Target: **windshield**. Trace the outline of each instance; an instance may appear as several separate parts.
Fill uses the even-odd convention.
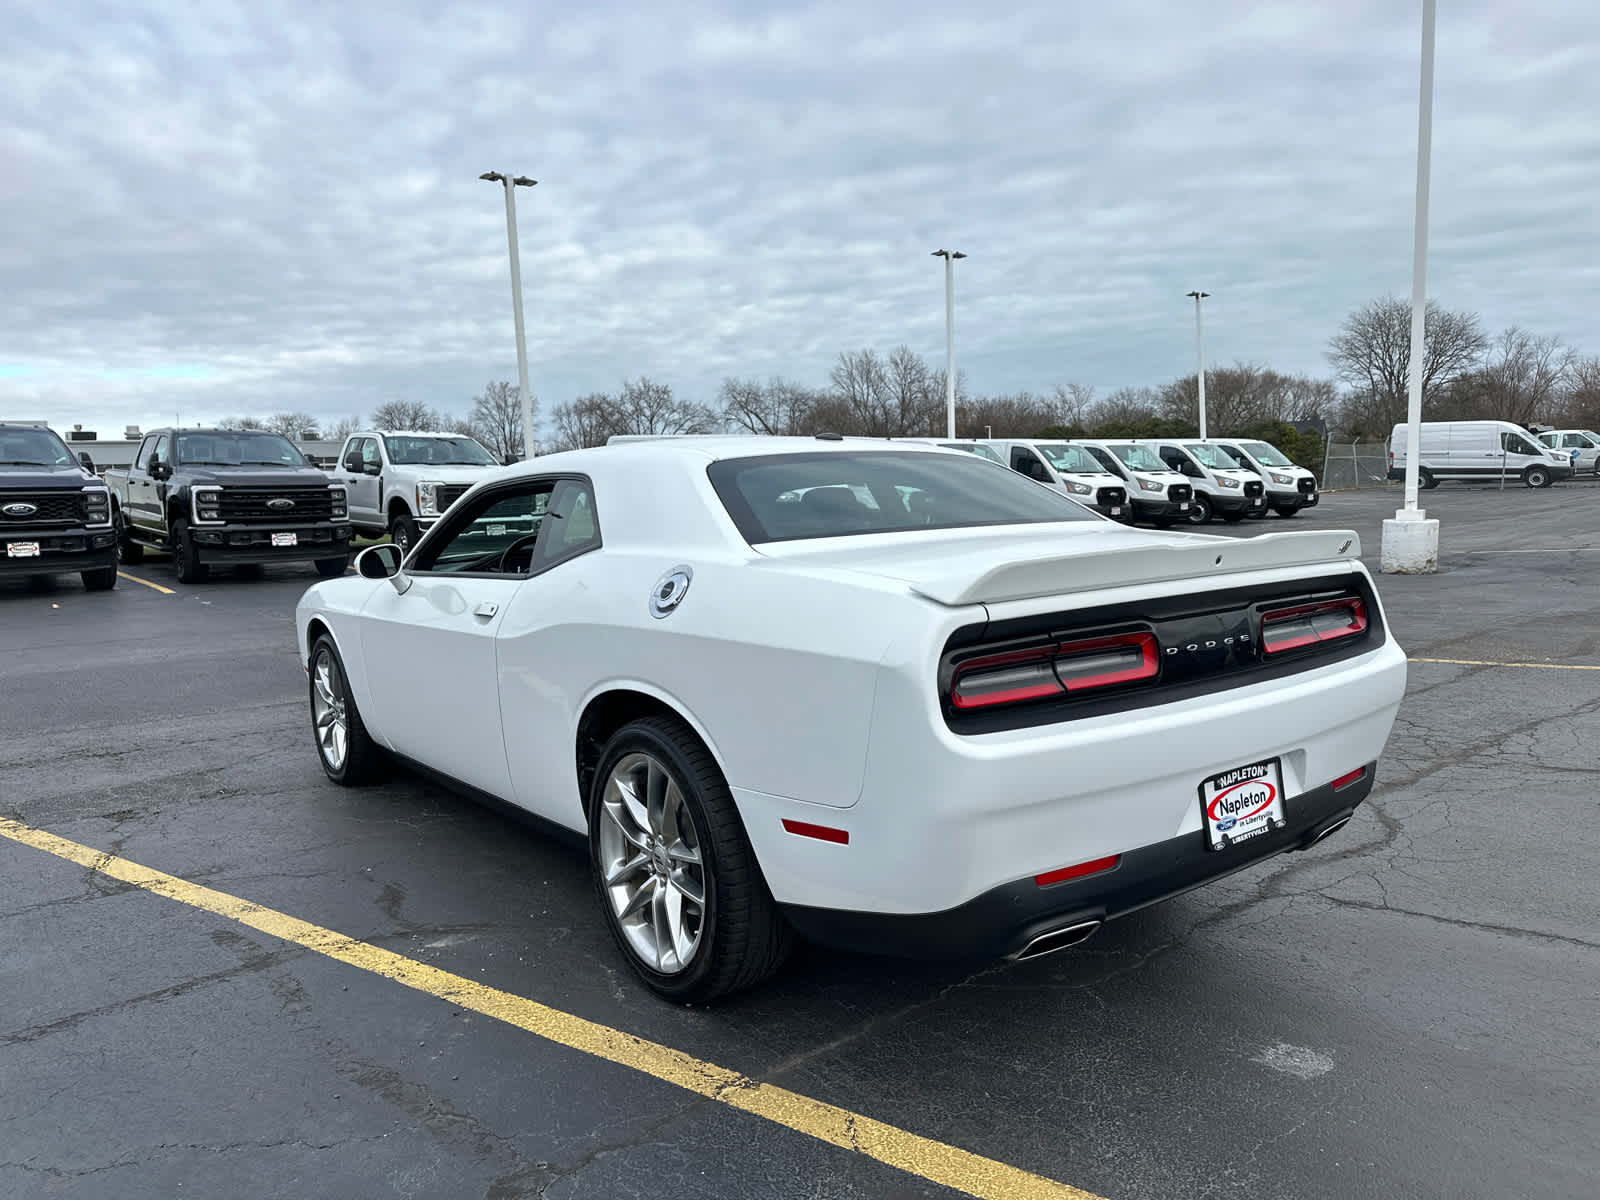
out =
[[[1132,470],[1164,472],[1170,470],[1148,447],[1125,444],[1110,444],[1108,448]]]
[[[288,439],[279,434],[261,431],[204,431],[176,433],[174,461],[181,464],[234,466],[249,465],[304,467],[309,462]]]
[[[910,531],[1101,519],[1084,507],[1011,471],[984,460],[899,452],[848,451],[802,453],[722,460],[707,468],[710,481],[742,535],[751,543]]]
[[[946,442],[940,444],[942,448],[955,449],[964,451],[1003,465],[1003,461],[999,454],[993,448],[983,444]]]
[[[1204,443],[1186,444],[1182,447],[1204,466],[1213,469],[1232,470],[1238,467],[1237,461],[1217,446]]]
[[[398,465],[450,465],[495,466],[497,461],[472,437],[462,436],[386,436],[385,441],[391,463]]]
[[[1044,455],[1056,471],[1064,473],[1104,473],[1104,467],[1082,448],[1068,444],[1054,444],[1036,443],[1034,448]]]
[[[13,428],[0,429],[0,465],[27,466],[55,466],[76,465],[76,461],[67,447],[52,430],[40,428]]]
[[[1268,443],[1257,441],[1239,443],[1242,449],[1262,464],[1274,467],[1291,467],[1295,465],[1279,451]]]

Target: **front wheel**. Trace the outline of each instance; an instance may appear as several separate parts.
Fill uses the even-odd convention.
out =
[[[118,577],[116,565],[90,569],[80,572],[82,583],[85,589],[89,591],[99,591],[115,589]]]
[[[348,564],[346,557],[322,559],[314,560],[314,567],[318,576],[322,578],[332,578],[342,575],[345,571]]]
[[[693,732],[677,718],[652,717],[627,724],[606,742],[590,796],[589,841],[596,890],[609,930],[628,963],[652,992],[681,1003],[703,1003],[753,985],[778,969],[793,939],[766,885],[729,790],[714,760]]]
[[[420,530],[412,516],[402,513],[396,515],[391,521],[389,529],[391,542],[401,549],[402,560],[408,556],[419,538]]]
[[[188,522],[180,518],[173,522],[171,529],[171,551],[178,580],[186,584],[204,582],[209,576],[209,566],[198,560]]]
[[[1188,515],[1188,520],[1191,524],[1200,525],[1209,523],[1215,514],[1213,507],[1208,498],[1197,493],[1191,500],[1191,505]]]
[[[1550,486],[1552,479],[1551,473],[1547,469],[1537,466],[1533,466],[1526,469],[1523,474],[1523,483],[1530,488],[1542,488]]]
[[[126,521],[119,509],[115,515],[116,543],[116,555],[119,563],[129,565],[141,563],[144,555],[144,547],[130,538]]]
[[[309,669],[310,681],[310,704],[314,737],[321,765],[330,779],[342,786],[356,786],[373,781],[382,774],[383,753],[368,733],[349,688],[342,661],[331,639],[324,634],[313,644]]]

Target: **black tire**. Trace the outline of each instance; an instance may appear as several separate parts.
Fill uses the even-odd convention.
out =
[[[1273,509],[1280,517],[1285,519],[1295,517],[1299,511],[1299,506],[1282,506],[1274,505]]]
[[[1538,466],[1529,466],[1523,473],[1522,479],[1525,485],[1530,488],[1542,488],[1549,487],[1552,482],[1552,474],[1548,469]]]
[[[1600,457],[1597,457],[1593,470],[1593,474],[1598,478],[1600,478]]]
[[[1191,507],[1188,516],[1189,524],[1202,525],[1209,523],[1215,515],[1215,510],[1208,498],[1203,495],[1196,493],[1191,500]]]
[[[190,584],[203,582],[209,578],[209,565],[197,561],[194,544],[186,520],[179,518],[172,523],[170,534],[171,540],[171,552],[175,571],[180,582]]]
[[[309,700],[314,744],[322,767],[332,782],[347,787],[360,786],[382,778],[387,762],[383,752],[367,731],[348,685],[343,662],[331,638],[324,634],[318,637],[312,646],[309,663]],[[324,666],[328,669],[326,684],[330,694],[341,707],[345,725],[345,752],[342,762],[331,762],[318,725],[318,707],[319,687],[324,681],[321,671]]]
[[[793,935],[770,894],[726,782],[711,755],[689,727],[675,717],[653,717],[630,722],[612,736],[603,749],[589,799],[589,838],[591,866],[597,900],[619,950],[645,985],[660,996],[681,1003],[705,1003],[757,984],[778,970],[793,944]],[[612,773],[626,756],[643,754],[656,761],[676,785],[698,841],[704,900],[697,943],[685,966],[673,973],[661,973],[631,944],[608,894],[603,865],[601,823],[611,823],[604,803]]]
[[[402,559],[407,558],[421,536],[417,522],[408,514],[399,512],[391,521],[389,531],[390,541],[401,549]]]
[[[1419,484],[1419,488],[1423,490],[1432,490],[1438,486],[1438,482],[1426,468],[1419,468],[1418,476]]]
[[[125,565],[133,565],[142,562],[144,555],[144,547],[131,539],[128,534],[126,522],[119,508],[114,517],[117,537],[116,552],[118,562]]]
[[[1229,524],[1235,524],[1243,520],[1246,516],[1246,512],[1242,510],[1236,511],[1224,511],[1219,514],[1225,522]]]
[[[80,572],[83,587],[88,591],[100,591],[111,590],[116,587],[118,577],[116,565],[90,569]]]
[[[319,559],[314,561],[314,567],[318,576],[322,578],[331,578],[343,575],[348,565],[348,557],[338,557],[340,558]]]

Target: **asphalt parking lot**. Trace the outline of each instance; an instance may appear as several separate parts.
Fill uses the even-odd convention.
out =
[[[1336,838],[1113,923],[1080,948],[1026,963],[920,964],[805,949],[766,987],[710,1010],[659,1003],[626,973],[594,904],[581,851],[409,775],[357,792],[327,783],[312,748],[291,614],[310,567],[185,587],[154,557],[108,594],[0,580],[0,819],[0,1143],[0,1197],[173,1197],[796,1198],[1023,1197],[1593,1197],[1600,1174],[1600,751],[1600,486],[1586,482],[1537,491],[1443,486],[1422,501],[1442,521],[1440,574],[1379,580],[1391,625],[1413,660],[1407,697],[1371,798]],[[1355,528],[1374,570],[1391,492],[1330,494],[1307,515],[1212,530],[1234,536],[1313,528]],[[176,877],[138,886],[137,867]]]

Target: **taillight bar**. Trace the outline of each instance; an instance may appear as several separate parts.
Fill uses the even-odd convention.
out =
[[[973,658],[957,665],[951,686],[951,704],[958,709],[972,709],[1076,693],[1155,678],[1159,670],[1158,645],[1152,633],[1143,631],[1069,641]]]
[[[1342,597],[1333,600],[1268,611],[1261,616],[1261,642],[1264,654],[1268,655],[1360,635],[1368,629],[1368,621],[1365,603],[1360,597]]]

